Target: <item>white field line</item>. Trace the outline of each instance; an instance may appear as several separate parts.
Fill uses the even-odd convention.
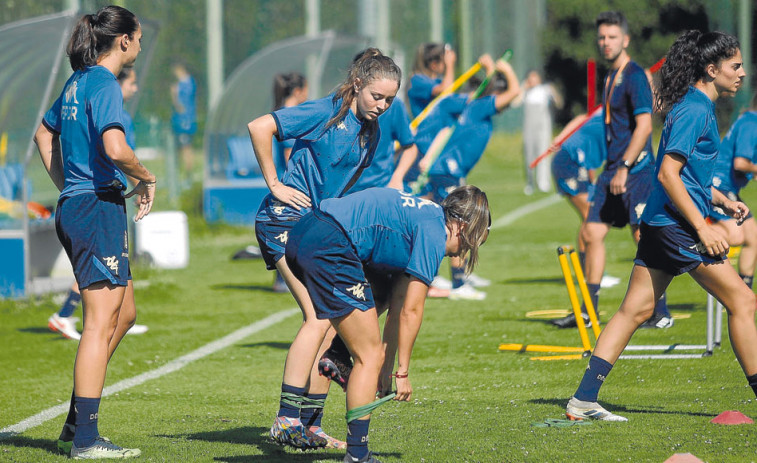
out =
[[[209,343],[185,355],[175,359],[160,367],[121,381],[104,388],[102,396],[105,397],[144,383],[150,380],[156,379],[178,370],[191,363],[232,345],[254,334],[274,325],[295,314],[300,313],[300,309],[296,308],[278,312]],[[16,424],[0,429],[0,440],[16,435],[41,424],[60,415],[68,412],[70,403],[66,402],[49,408]]]
[[[492,223],[491,229],[496,229],[505,227],[510,225],[519,219],[531,213],[550,206],[562,200],[561,195],[555,194],[539,200],[522,206],[504,215]]]

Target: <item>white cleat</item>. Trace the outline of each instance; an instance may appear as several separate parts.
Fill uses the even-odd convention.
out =
[[[59,332],[66,338],[80,341],[81,335],[76,328],[76,321],[79,319],[75,317],[60,317],[56,312],[48,318],[48,326],[51,331]]]
[[[443,277],[437,275],[434,278],[431,285],[432,286],[442,290],[451,290],[452,288],[452,282],[449,280]]]
[[[466,284],[469,284],[476,288],[487,287],[491,285],[491,280],[482,277],[472,273],[465,278]]]
[[[592,419],[615,422],[626,422],[628,419],[610,412],[605,409],[596,402],[589,402],[581,401],[572,396],[566,407],[566,414],[567,418],[573,421],[578,421],[586,419]]]
[[[467,283],[459,287],[450,290],[448,298],[451,300],[473,300],[480,301],[486,299],[486,293],[478,290],[469,284]]]
[[[621,281],[621,279],[617,277],[609,275],[603,275],[603,276],[600,283],[600,287],[603,288],[610,288],[618,285]]]
[[[70,457],[73,459],[121,459],[137,457],[141,455],[140,449],[131,449],[123,448],[113,443],[107,438],[100,436],[96,438],[95,443],[91,446],[86,448],[80,449],[73,445],[71,449]]]
[[[146,333],[149,329],[147,325],[134,324],[127,332],[127,334],[133,335],[137,335]]]

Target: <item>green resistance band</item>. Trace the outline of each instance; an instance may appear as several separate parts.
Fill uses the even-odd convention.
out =
[[[382,398],[368,404],[354,408],[354,409],[347,411],[346,416],[346,421],[349,423],[355,420],[371,414],[371,412],[386,402],[393,399],[397,394],[393,392],[388,395]]]

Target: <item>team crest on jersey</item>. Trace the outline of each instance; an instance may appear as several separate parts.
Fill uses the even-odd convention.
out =
[[[364,301],[366,300],[365,295],[365,285],[362,283],[357,283],[357,284],[351,287],[345,289],[349,292],[357,299],[363,300]]]
[[[637,218],[640,218],[642,215],[646,205],[646,203],[641,203],[635,206],[635,212],[637,216]]]
[[[119,267],[117,258],[114,254],[114,256],[106,257],[103,258],[105,265],[117,274],[118,274],[118,267]]]
[[[277,239],[283,244],[286,244],[288,240],[288,231],[285,231],[275,237]]]

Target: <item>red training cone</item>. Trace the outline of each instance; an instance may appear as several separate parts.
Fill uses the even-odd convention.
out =
[[[735,410],[731,411],[725,411],[718,415],[718,416],[711,420],[711,423],[717,424],[728,425],[748,424],[752,424],[755,422],[753,420],[740,412]]]
[[[666,460],[664,463],[704,463],[704,462],[692,454],[690,453],[676,453]]]

